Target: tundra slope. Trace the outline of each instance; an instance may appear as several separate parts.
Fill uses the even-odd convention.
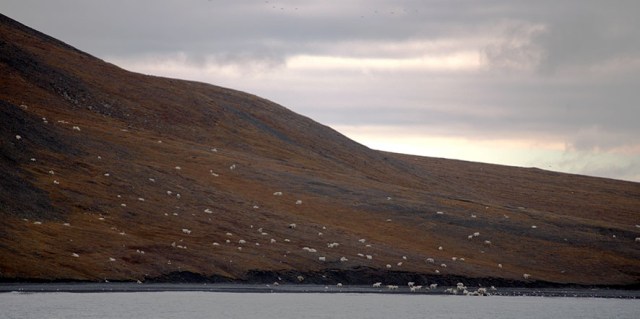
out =
[[[4,280],[226,280],[365,283],[401,284],[409,278],[442,283],[467,278],[479,283],[497,281],[516,285],[537,284],[637,285],[640,281],[640,227],[640,184],[636,183],[523,168],[387,153],[369,149],[328,128],[258,96],[206,84],[131,73],[91,56],[6,17],[0,15],[0,171],[0,277]]]

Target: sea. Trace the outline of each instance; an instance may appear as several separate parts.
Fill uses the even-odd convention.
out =
[[[0,292],[0,318],[16,319],[21,318],[137,318],[141,319],[176,318],[184,319],[217,318],[261,318],[265,319],[338,318],[358,319],[363,318],[435,318],[490,318],[494,319],[529,318],[582,318],[640,318],[640,300],[636,299],[514,296],[473,297],[469,296],[352,293],[272,293],[185,291],[157,291],[147,292]]]

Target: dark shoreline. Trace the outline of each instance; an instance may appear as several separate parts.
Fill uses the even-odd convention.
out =
[[[426,295],[451,295],[444,291],[452,286],[439,286],[435,289],[430,290],[424,288],[413,293],[408,286],[401,286],[396,290],[392,290],[385,287],[375,288],[371,286],[355,285],[344,285],[340,287],[336,285],[292,284],[275,285],[271,284],[203,283],[198,284],[192,283],[148,283],[140,284],[128,282],[89,283],[85,282],[78,282],[68,283],[0,283],[0,293],[110,293],[163,292],[211,292],[234,293],[340,293]],[[527,288],[499,287],[488,292],[493,296],[525,296],[558,297],[600,298],[640,299],[640,291],[636,290],[568,288]],[[470,286],[469,290],[474,290]]]
[[[625,285],[595,285],[571,283],[562,283],[537,280],[517,280],[493,277],[468,277],[448,274],[442,275],[436,275],[398,271],[390,271],[364,267],[357,267],[350,269],[327,269],[320,271],[307,272],[293,271],[274,271],[252,270],[246,273],[240,278],[232,278],[216,275],[208,276],[187,271],[173,272],[154,277],[144,277],[137,280],[145,284],[187,284],[196,285],[219,284],[246,285],[269,285],[275,283],[286,285],[305,285],[332,286],[339,283],[351,286],[369,286],[377,281],[385,285],[391,284],[405,287],[408,282],[424,285],[435,284],[439,286],[456,286],[458,282],[470,287],[496,287],[520,289],[542,289],[617,290],[640,291],[640,283],[632,283]],[[102,283],[106,281],[113,283],[137,283],[136,279],[126,280],[114,280],[109,278],[90,280],[86,280],[59,278],[50,279],[36,278],[14,278],[0,277],[0,285],[11,284],[61,284]]]
[[[255,270],[247,272],[241,279],[235,279],[216,275],[210,276],[185,271],[168,273],[157,277],[146,277],[136,281],[99,280],[91,281],[87,280],[12,278],[0,278],[0,292],[21,292],[25,293],[52,292],[88,293],[97,292],[145,292],[178,291],[276,293],[382,293],[399,294],[444,295],[447,288],[454,287],[461,282],[472,292],[483,286],[491,295],[510,296],[586,297],[640,299],[640,284],[618,285],[585,285],[570,283],[559,283],[534,280],[513,280],[501,278],[474,278],[452,275],[435,275],[397,271],[388,271],[364,267],[357,267],[350,269],[328,269],[312,272],[286,271],[269,271]],[[433,290],[423,289],[412,292],[407,285],[408,281],[427,287],[431,284],[437,284],[438,288]],[[385,287],[389,284],[399,286],[395,291]],[[381,288],[373,288],[372,283],[381,282]]]

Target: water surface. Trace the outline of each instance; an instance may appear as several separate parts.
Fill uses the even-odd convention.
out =
[[[90,293],[0,293],[0,318],[186,318],[190,319],[209,318],[272,318],[276,319],[319,318],[346,318],[350,319],[367,318],[486,318],[498,319],[515,318],[640,318],[640,301],[628,299],[525,297],[508,297],[502,296],[480,297],[433,295],[407,295],[381,294],[273,293],[185,292]]]

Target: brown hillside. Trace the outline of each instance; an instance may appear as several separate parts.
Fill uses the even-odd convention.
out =
[[[132,280],[176,275],[179,271],[209,277],[249,280],[259,274],[361,274],[348,280],[359,281],[400,278],[398,274],[423,274],[433,280],[452,277],[497,278],[509,281],[621,285],[640,284],[640,218],[640,184],[531,169],[386,153],[369,149],[316,122],[254,95],[201,83],[148,76],[125,71],[0,15],[0,252],[0,278],[7,280]]]

